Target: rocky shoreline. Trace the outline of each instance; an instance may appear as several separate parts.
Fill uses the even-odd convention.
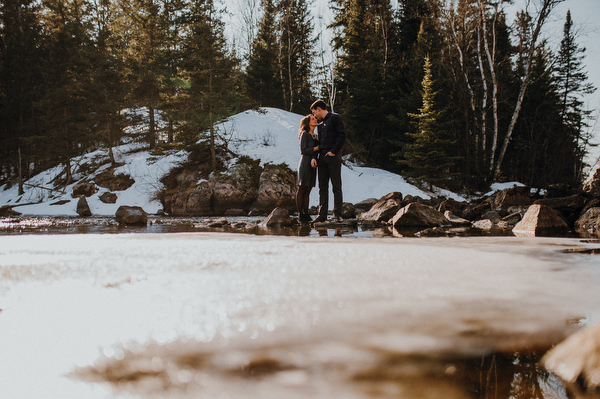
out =
[[[574,232],[595,235],[600,233],[600,168],[581,189],[557,185],[546,188],[543,194],[526,186],[517,186],[498,191],[491,195],[463,202],[441,197],[426,199],[397,192],[392,192],[378,199],[370,198],[355,204],[345,203],[342,210],[343,221],[330,221],[314,224],[315,227],[387,227],[398,230],[409,229],[417,231],[416,236],[454,236],[457,227],[473,227],[484,230],[496,228],[512,230],[515,235],[536,236],[559,236]],[[184,170],[176,171],[164,180],[166,188],[158,194],[165,210],[160,215],[196,217],[214,217],[201,222],[198,227],[229,227],[234,228],[292,226],[300,225],[295,215],[295,185],[294,176],[289,169],[281,165],[268,165],[263,168],[250,164],[241,163],[230,169],[227,173],[214,176],[199,183]],[[82,218],[94,215],[85,199],[99,192],[98,186],[113,190],[102,194],[100,201],[114,204],[119,196],[114,191],[124,190],[132,182],[119,175],[109,179],[80,183],[74,186],[72,196],[78,199],[77,212]],[[121,205],[115,215],[116,222],[126,225],[145,225],[148,221],[148,214],[140,207]],[[253,222],[228,222],[228,216],[254,216],[267,218]],[[12,206],[5,206],[0,209],[0,216],[19,216]],[[312,207],[312,213],[316,215],[316,207]]]

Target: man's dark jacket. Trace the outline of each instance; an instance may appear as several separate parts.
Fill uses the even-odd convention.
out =
[[[344,123],[340,115],[336,113],[328,112],[322,121],[318,126],[319,150],[321,152],[331,152],[336,155],[339,154],[346,140],[346,132]]]

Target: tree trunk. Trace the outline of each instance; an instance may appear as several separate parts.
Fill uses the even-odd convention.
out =
[[[19,145],[18,150],[18,195],[23,195],[24,193],[23,183],[21,161],[21,149]]]
[[[524,75],[520,88],[519,94],[507,132],[499,155],[492,173],[489,180],[494,181],[500,174],[502,162],[512,135],[519,116],[526,90],[529,84],[531,72],[531,66],[536,49],[536,45],[541,29],[554,7],[565,0],[542,0],[542,4],[539,12],[534,31],[531,38]]]

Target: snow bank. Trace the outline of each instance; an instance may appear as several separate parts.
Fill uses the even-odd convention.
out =
[[[233,116],[226,121],[216,125],[221,135],[228,139],[230,149],[239,156],[248,156],[254,159],[260,159],[261,164],[287,164],[292,170],[296,170],[300,156],[298,137],[299,123],[303,116],[274,108],[264,108],[260,110],[249,110]],[[127,190],[118,192],[117,204],[104,204],[98,199],[107,189],[99,187],[99,192],[87,199],[93,214],[100,216],[113,216],[120,205],[140,206],[149,214],[155,213],[163,207],[155,198],[156,193],[162,188],[161,178],[173,168],[185,160],[187,156],[186,151],[175,151],[159,156],[152,156],[140,143],[123,145],[113,148],[117,162],[125,164],[115,169],[115,174],[124,173],[131,176],[135,180],[135,184]],[[63,167],[58,166],[39,174],[26,182],[25,195],[19,196],[16,185],[8,189],[0,189],[0,205],[31,204],[20,206],[15,209],[25,215],[52,216],[77,216],[76,209],[77,199],[73,199],[71,195],[74,183],[65,188],[64,192],[51,191],[54,181],[63,171]],[[356,203],[369,198],[379,198],[393,191],[408,195],[430,198],[430,194],[408,183],[402,176],[379,169],[359,166],[348,162],[342,169],[343,194],[345,202]],[[72,165],[76,171],[76,166],[93,163],[106,163],[108,158],[107,149],[101,149],[73,159]],[[91,179],[108,168],[107,164],[95,171],[93,176],[74,175],[75,181],[87,177]],[[463,201],[462,197],[447,191],[440,191],[435,194]],[[318,188],[311,192],[311,205],[318,205]],[[333,206],[333,195],[330,193],[330,210]],[[60,201],[69,201],[61,205],[51,205]]]

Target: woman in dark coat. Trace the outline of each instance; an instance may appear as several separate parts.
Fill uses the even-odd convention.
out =
[[[301,156],[298,167],[297,178],[298,189],[296,199],[299,217],[299,221],[304,224],[312,221],[308,213],[310,191],[316,185],[316,162],[312,162],[314,153],[318,147],[317,135],[314,131],[318,123],[316,118],[311,113],[302,119],[300,123],[299,140],[300,144]]]

